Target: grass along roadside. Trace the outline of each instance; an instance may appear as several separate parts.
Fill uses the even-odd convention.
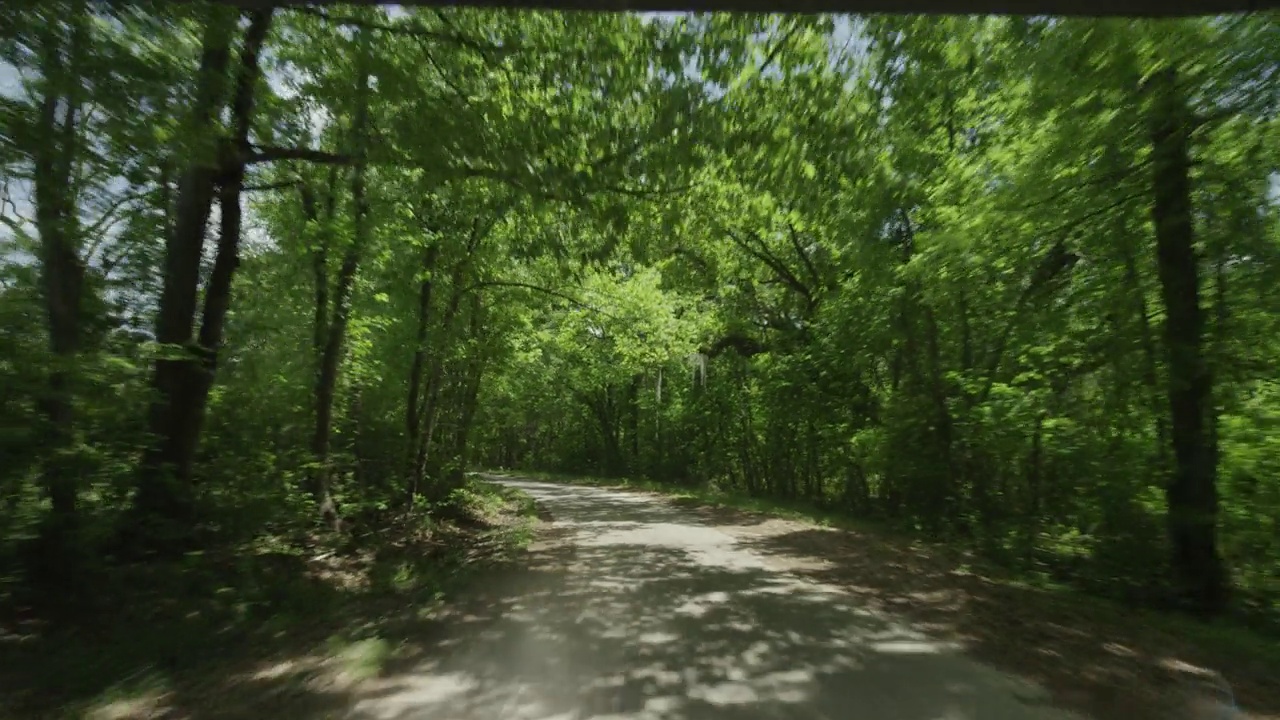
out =
[[[902,530],[857,520],[826,510],[706,489],[674,487],[650,481],[605,479],[538,472],[499,471],[492,474],[659,494],[700,514],[709,524],[727,526],[759,525],[765,518],[776,520],[773,537],[743,538],[743,542],[764,553],[821,556],[835,567],[813,573],[817,579],[856,588],[867,601],[969,641],[975,654],[992,663],[1032,677],[1051,688],[1065,703],[1098,717],[1132,720],[1161,716],[1155,705],[1173,682],[1198,669],[1221,673],[1251,718],[1280,718],[1280,685],[1274,673],[1280,666],[1280,641],[1228,620],[1205,622],[1184,615],[1132,606],[1023,576],[987,560],[969,548],[927,542]],[[946,598],[935,603],[919,601],[923,597]]]
[[[436,629],[436,616],[443,604],[462,590],[476,570],[514,560],[531,538],[537,519],[533,501],[521,492],[472,479],[432,514],[385,516],[378,526],[351,536],[262,536],[250,543],[189,556],[179,563],[154,563],[112,568],[116,581],[96,591],[105,595],[97,611],[53,627],[26,621],[23,607],[0,607],[0,718],[7,720],[57,719],[121,720],[158,717],[193,720],[315,716],[343,706],[350,689],[397,659],[421,652]]]

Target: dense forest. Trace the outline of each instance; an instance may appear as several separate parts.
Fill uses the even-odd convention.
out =
[[[0,389],[0,556],[28,584],[73,582],[105,561],[171,556],[293,525],[343,534],[409,508],[433,508],[463,484],[469,469],[501,467],[655,479],[816,505],[972,547],[1026,573],[1148,603],[1274,618],[1280,607],[1280,25],[1276,14],[1171,21],[742,15],[647,15],[341,7],[242,10],[222,5],[30,0],[0,7]]]

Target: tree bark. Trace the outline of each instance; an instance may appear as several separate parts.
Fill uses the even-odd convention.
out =
[[[1204,315],[1200,302],[1199,260],[1195,249],[1190,174],[1190,144],[1191,112],[1173,67],[1158,71],[1151,79],[1150,129],[1152,146],[1153,190],[1152,218],[1155,226],[1157,265],[1165,314],[1164,339],[1168,358],[1170,425],[1175,467],[1166,490],[1173,576],[1181,598],[1199,611],[1210,613],[1222,610],[1227,600],[1228,580],[1217,547],[1217,500],[1216,473],[1209,430],[1212,381],[1205,355]]]
[[[418,431],[418,438],[412,471],[413,485],[420,486],[426,474],[428,461],[438,413],[438,406],[444,362],[443,353],[430,353],[431,361],[425,384],[426,387],[422,407],[418,414],[421,427]],[[441,320],[442,335],[449,333],[458,314],[464,294],[467,290],[463,283],[475,250],[483,236],[478,225],[473,223],[473,228],[466,245],[464,255],[454,264],[450,274],[451,293]]]
[[[465,478],[469,452],[468,447],[486,360],[483,348],[476,348],[472,353],[466,365],[457,424],[454,429],[453,452],[455,466],[443,484],[435,489],[437,494],[442,500],[454,489],[461,486]],[[471,337],[478,337],[483,323],[483,309],[481,298],[475,294],[472,300],[470,330]]]
[[[312,263],[314,301],[313,306],[313,333],[312,344],[315,357],[320,358],[326,343],[329,326],[329,281],[328,258],[333,223],[335,219],[338,172],[338,166],[331,165],[326,186],[324,214],[321,213],[315,191],[304,181],[300,182],[300,196],[304,218],[309,225],[314,225],[319,236],[315,245],[308,248]]]
[[[171,403],[167,416],[175,424],[165,445],[178,469],[176,493],[171,483],[162,504],[169,511],[177,511],[177,516],[169,519],[182,520],[189,510],[191,473],[209,395],[216,373],[217,356],[223,340],[226,316],[230,306],[232,282],[238,265],[242,220],[241,199],[256,87],[261,78],[259,58],[271,21],[272,11],[252,12],[240,55],[240,68],[231,106],[232,136],[223,143],[220,152],[220,172],[216,178],[220,216],[219,236],[213,268],[206,287],[197,342],[190,350],[193,359],[175,367],[180,375],[169,398]]]
[[[639,420],[641,412],[639,398],[641,384],[644,378],[642,374],[634,374],[627,392],[628,416],[628,423],[627,432],[629,436],[629,457],[626,463],[628,471],[634,471],[640,466],[640,424]]]
[[[153,439],[143,456],[134,508],[143,515],[182,520],[189,512],[189,488],[198,430],[194,422],[204,410],[192,408],[192,385],[200,369],[203,354],[192,345],[201,261],[207,225],[220,171],[218,151],[222,141],[217,135],[217,117],[226,100],[226,78],[236,14],[221,8],[211,8],[206,22],[195,96],[187,131],[206,145],[192,150],[190,161],[179,182],[173,231],[166,239],[163,282],[156,324],[156,339],[165,355],[156,360],[152,381],[155,398],[150,409],[149,426]]]
[[[419,445],[422,424],[424,375],[427,367],[427,347],[430,323],[430,310],[434,287],[433,274],[440,250],[439,243],[433,241],[427,248],[423,261],[423,275],[419,290],[419,302],[414,354],[410,370],[409,387],[406,408],[406,434],[409,450],[406,477],[410,501],[417,494],[419,478],[416,473],[416,449]]]
[[[85,269],[79,248],[79,227],[72,175],[78,153],[79,119],[81,108],[79,71],[85,49],[88,19],[82,4],[76,3],[70,10],[70,38],[62,38],[54,21],[48,21],[37,43],[45,86],[38,119],[37,136],[41,140],[32,150],[37,231],[39,236],[40,276],[53,361],[41,407],[48,425],[49,451],[42,468],[44,490],[52,502],[53,528],[65,529],[76,517],[78,488],[76,470],[70,458],[75,435],[73,394],[70,377],[83,341],[81,323]]]
[[[334,289],[330,322],[320,360],[315,390],[315,423],[311,447],[313,456],[312,492],[325,519],[339,528],[337,510],[330,491],[330,449],[333,418],[333,404],[348,323],[354,283],[361,256],[371,231],[365,185],[370,87],[369,55],[372,51],[367,34],[362,32],[359,42],[358,78],[353,125],[355,163],[351,183],[354,230],[352,242],[345,252]]]

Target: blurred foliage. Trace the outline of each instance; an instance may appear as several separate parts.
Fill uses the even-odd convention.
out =
[[[804,502],[975,546],[1021,571],[1154,605],[1173,595],[1168,488],[1185,464],[1174,450],[1170,329],[1166,268],[1155,210],[1155,79],[1172,68],[1186,136],[1193,262],[1205,327],[1191,339],[1210,374],[1203,447],[1213,461],[1196,477],[1217,496],[1198,500],[1242,611],[1274,622],[1280,597],[1280,365],[1280,234],[1275,15],[1151,22],[1017,18],[874,18],[723,15],[674,16],[335,7],[252,13],[202,5],[58,3],[7,3],[0,12],[0,56],[17,81],[0,96],[0,234],[0,549],[6,598],[15,606],[128,563],[240,546],[268,537],[292,547],[321,526],[356,546],[411,509],[446,519],[473,505],[464,472],[477,464],[646,477],[660,482]],[[190,338],[159,343],[161,317],[177,318]],[[163,417],[194,418],[189,458],[179,433]],[[155,457],[173,456],[163,483],[149,485]],[[161,488],[172,505],[143,502],[142,487]],[[155,378],[178,366],[183,394]],[[195,248],[193,273],[182,271],[181,242]]]

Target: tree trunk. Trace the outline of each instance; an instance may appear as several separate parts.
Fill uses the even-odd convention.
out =
[[[1169,441],[1168,422],[1163,410],[1163,403],[1160,397],[1156,342],[1151,329],[1147,301],[1138,271],[1136,259],[1131,249],[1125,248],[1125,276],[1130,285],[1130,291],[1134,299],[1134,312],[1137,318],[1143,352],[1143,379],[1151,394],[1147,400],[1154,411],[1153,428],[1156,436],[1157,448],[1155,455],[1158,470],[1164,480],[1163,473],[1167,470]]]
[[[472,350],[472,357],[468,360],[464,381],[463,396],[460,403],[460,412],[457,425],[454,429],[453,443],[456,466],[444,486],[439,491],[446,497],[449,492],[463,484],[467,467],[469,439],[473,423],[486,360],[483,347]],[[483,310],[479,296],[473,296],[472,314],[470,329],[472,337],[478,337],[482,323],[482,314]]]
[[[438,357],[433,360],[431,371],[427,380],[427,388],[420,415],[421,423],[416,448],[413,471],[416,485],[420,487],[427,474],[427,464],[431,456],[431,442],[436,430],[443,371],[443,361]]]
[[[637,374],[632,377],[631,383],[628,388],[628,418],[629,452],[630,456],[626,465],[629,470],[633,471],[639,466],[640,452],[640,424],[639,420],[640,412],[639,396],[643,375]]]
[[[591,411],[596,421],[601,443],[600,447],[601,451],[600,461],[603,475],[607,477],[617,477],[623,473],[620,467],[622,451],[619,433],[619,423],[612,398],[615,388],[610,384],[600,393],[592,397],[583,396],[582,398]]]
[[[1150,122],[1153,174],[1152,218],[1155,226],[1158,271],[1165,314],[1164,338],[1168,357],[1170,426],[1175,466],[1166,491],[1174,580],[1182,599],[1201,612],[1221,611],[1227,599],[1227,578],[1217,547],[1217,506],[1216,473],[1208,429],[1211,411],[1212,381],[1204,352],[1204,315],[1201,307],[1198,259],[1194,245],[1190,173],[1190,140],[1191,114],[1174,68],[1165,68],[1151,78],[1152,101]]]
[[[933,501],[939,503],[936,512],[940,517],[950,510],[958,510],[958,515],[963,515],[963,509],[957,506],[962,498],[960,483],[962,479],[957,471],[955,457],[953,419],[950,412],[940,344],[940,331],[931,307],[922,300],[919,304],[925,322],[927,357],[929,364],[929,392],[935,415],[933,423],[936,442],[945,473],[945,484],[941,492],[935,494]],[[985,523],[991,523],[993,509],[990,494],[989,479],[979,475],[974,476],[974,494],[979,506],[978,510]]]
[[[1221,398],[1227,396],[1223,389],[1225,371],[1228,361],[1227,341],[1231,314],[1228,305],[1227,284],[1228,276],[1229,248],[1227,240],[1223,238],[1216,243],[1214,265],[1215,282],[1214,287],[1212,347],[1210,354],[1210,374],[1216,381],[1209,398],[1211,410],[1208,419],[1210,461],[1214,468],[1218,468],[1221,455],[1220,419],[1218,413]],[[1243,238],[1249,231],[1248,215],[1238,209],[1232,212],[1231,237]]]
[[[438,403],[444,366],[443,352],[436,352],[432,356],[422,409],[419,414],[421,425],[419,433],[413,468],[414,485],[420,485],[425,476],[430,450],[431,439],[435,430],[438,411]],[[463,295],[462,283],[474,243],[468,246],[468,255],[455,264],[451,273],[450,283],[453,289],[441,321],[442,335],[449,332],[458,313]]]
[[[319,236],[314,246],[308,247],[312,263],[313,291],[312,346],[315,359],[321,357],[325,346],[329,325],[329,271],[328,266],[329,250],[336,207],[338,168],[335,164],[330,168],[325,198],[325,212],[321,214],[315,192],[305,181],[300,184],[300,197],[304,219],[308,225],[313,225]]]
[[[85,48],[88,18],[81,3],[70,10],[71,36],[65,42],[54,22],[48,22],[39,40],[40,61],[45,80],[44,97],[40,107],[37,146],[32,148],[37,231],[39,236],[40,274],[53,362],[41,407],[48,424],[49,455],[43,462],[43,485],[52,505],[52,529],[59,532],[74,522],[77,509],[78,482],[72,457],[75,431],[71,376],[82,342],[81,321],[85,268],[80,255],[78,217],[73,185],[81,109],[79,72]]]
[[[430,308],[434,288],[433,273],[439,254],[439,244],[433,241],[427,248],[423,262],[424,275],[420,283],[419,302],[414,354],[410,371],[409,386],[406,408],[406,432],[408,452],[406,477],[410,501],[418,491],[418,478],[415,471],[416,449],[419,444],[419,434],[422,428],[423,394],[422,389],[427,363],[427,346],[430,323]]]
[[[193,346],[194,322],[205,234],[218,179],[222,172],[219,154],[223,143],[217,134],[217,117],[226,100],[226,77],[237,14],[224,8],[209,8],[189,132],[206,146],[192,150],[190,163],[179,182],[173,232],[166,238],[163,282],[156,324],[156,339],[166,355],[156,360],[152,382],[155,393],[148,420],[153,439],[144,454],[134,506],[142,515],[182,521],[190,512],[190,481],[203,406],[193,407],[199,374],[204,372],[205,352]],[[256,49],[249,40],[255,28],[251,26],[242,58],[254,64],[252,75],[256,79]],[[254,20],[263,37],[269,19]],[[241,83],[251,73],[242,68]]]
[[[1031,446],[1027,459],[1026,480],[1028,495],[1025,517],[1023,519],[1023,536],[1022,559],[1024,567],[1031,568],[1042,522],[1043,452],[1043,428],[1047,413],[1043,412],[1037,414],[1033,428]]]
[[[355,163],[351,182],[354,231],[351,244],[346,250],[335,285],[329,324],[319,365],[315,389],[315,423],[311,447],[313,458],[312,492],[324,518],[338,527],[338,515],[330,491],[331,470],[329,457],[333,419],[333,404],[350,312],[352,294],[360,258],[371,231],[365,186],[370,84],[369,57],[371,50],[367,33],[362,33],[359,62],[359,83],[356,94],[353,126]],[[321,299],[317,288],[317,300]]]

